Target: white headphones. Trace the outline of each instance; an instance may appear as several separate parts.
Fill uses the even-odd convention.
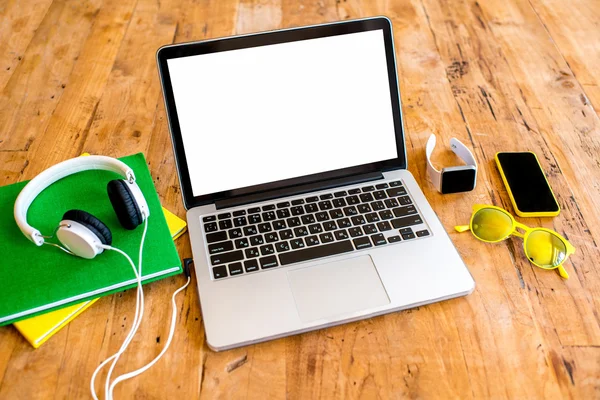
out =
[[[433,184],[439,192],[443,194],[464,192],[473,190],[476,186],[477,164],[475,158],[469,149],[461,142],[455,138],[450,139],[450,146],[453,152],[463,160],[468,165],[443,168],[441,172],[435,168],[431,162],[430,158],[436,144],[436,137],[433,133],[429,138],[426,147],[427,168],[428,174]]]
[[[53,243],[48,243],[44,240],[53,236],[44,236],[27,222],[27,213],[30,206],[37,196],[56,181],[79,172],[89,170],[104,170],[117,173],[126,179],[113,180],[108,183],[107,188],[108,196],[119,221],[124,228],[132,230],[141,224],[149,217],[150,213],[147,203],[140,189],[135,181],[135,176],[131,168],[119,160],[104,156],[82,156],[59,163],[44,171],[28,183],[22,190],[17,198],[14,208],[14,218],[22,233],[30,240],[38,246],[45,244],[56,246],[69,253],[83,258],[90,259],[103,252],[103,246],[110,246],[112,242],[112,234],[109,228],[100,220],[87,212],[80,210],[69,210],[63,216],[62,220],[54,233],[64,247]]]

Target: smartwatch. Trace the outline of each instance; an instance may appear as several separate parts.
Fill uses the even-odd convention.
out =
[[[430,158],[436,144],[436,137],[433,133],[429,138],[426,146],[427,170],[430,178],[433,184],[440,193],[444,194],[465,192],[473,190],[476,186],[477,166],[476,160],[470,150],[461,142],[455,138],[450,139],[450,145],[453,152],[464,161],[468,165],[443,168],[441,172],[432,165]]]

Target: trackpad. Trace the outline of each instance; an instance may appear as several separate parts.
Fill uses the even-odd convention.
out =
[[[390,303],[389,299],[370,256],[367,255],[315,266],[288,271],[288,277],[300,318],[304,322],[308,322],[321,319],[327,319],[363,310],[382,306]]]

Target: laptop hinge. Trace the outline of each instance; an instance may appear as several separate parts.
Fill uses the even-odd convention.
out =
[[[319,181],[307,184],[257,193],[225,199],[215,202],[216,209],[222,209],[227,208],[264,201],[316,191],[329,189],[337,187],[366,182],[381,179],[383,179],[383,174],[379,172],[356,175],[347,177],[323,181]]]

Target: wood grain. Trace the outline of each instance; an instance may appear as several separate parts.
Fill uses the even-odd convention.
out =
[[[476,291],[467,297],[221,353],[207,349],[194,282],[178,299],[178,325],[171,351],[146,374],[117,386],[117,398],[600,398],[600,213],[600,121],[599,116],[600,8],[595,0],[577,0],[567,7],[557,0],[372,0],[183,0],[93,0],[73,2],[56,0],[0,1],[0,185],[32,178],[46,167],[85,151],[113,156],[145,152],[162,204],[183,218],[184,214],[154,57],[157,49],[164,44],[384,14],[393,21],[410,171],[414,174],[476,280]],[[40,348],[34,351],[12,327],[0,327],[0,399],[89,398],[89,379],[96,366],[121,345],[133,317],[134,291],[103,298]],[[480,243],[467,234],[454,233],[453,226],[467,222],[473,203],[487,203],[512,208],[493,161],[496,151],[532,150],[538,155],[563,209],[558,218],[519,219],[528,225],[552,228],[569,238],[578,250],[566,265],[572,279],[564,282],[556,273],[536,269],[526,260],[518,237],[494,246]],[[477,190],[464,194],[440,196],[426,178],[424,147],[430,132],[437,133],[441,144],[456,136],[472,148],[480,166]],[[120,361],[116,373],[136,369],[159,353],[167,337],[170,293],[182,284],[182,276],[150,284],[146,291],[146,318],[138,335]],[[433,159],[439,166],[458,163],[452,152],[440,146]],[[192,255],[186,235],[176,243],[181,257]]]

